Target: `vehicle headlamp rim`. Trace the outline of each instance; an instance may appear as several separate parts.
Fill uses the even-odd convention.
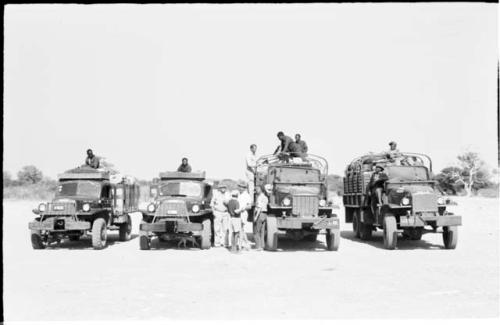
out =
[[[286,206],[290,206],[291,204],[291,199],[289,197],[285,197],[282,201],[282,205]]]
[[[200,210],[200,206],[198,204],[194,204],[196,205],[193,205],[191,209],[193,213],[198,213]]]
[[[82,205],[82,209],[85,213],[86,212],[90,211],[90,205],[89,203],[85,203]]]
[[[38,210],[41,212],[45,212],[47,208],[47,205],[44,203],[40,203],[38,207]]]
[[[445,205],[445,201],[443,197],[438,197],[437,200],[438,205]]]
[[[406,206],[410,204],[410,198],[407,197],[403,197],[401,201],[401,204],[405,206]]]
[[[320,199],[318,203],[320,207],[325,207],[327,202],[325,199]]]
[[[151,213],[155,212],[155,210],[156,208],[154,203],[150,203],[149,205],[148,203],[147,210],[147,211]]]

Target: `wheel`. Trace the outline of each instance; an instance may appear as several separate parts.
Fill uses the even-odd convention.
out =
[[[360,221],[360,237],[361,239],[366,241],[371,239],[372,237],[372,232],[373,228],[371,224],[361,223]]]
[[[397,228],[396,219],[393,215],[389,214],[384,215],[383,224],[383,231],[384,247],[387,249],[391,250],[395,249],[395,248],[397,244]]]
[[[94,249],[101,249],[105,247],[106,245],[107,235],[107,231],[106,222],[104,218],[99,218],[94,221],[94,222],[92,226],[92,245]]]
[[[274,251],[277,250],[278,242],[277,224],[276,217],[274,217],[268,216],[266,220],[266,236],[265,249],[270,251]]]
[[[205,219],[202,223],[202,228],[203,226],[201,237],[201,249],[209,249],[211,246],[211,220],[209,219]]]
[[[337,251],[339,246],[340,240],[340,233],[339,229],[331,230],[333,229],[328,229],[326,234],[326,238],[327,248],[330,251]]]
[[[151,242],[148,236],[145,235],[141,235],[140,234],[139,239],[140,250],[150,250],[151,248]]]
[[[455,249],[457,244],[458,236],[458,230],[457,226],[446,226],[448,227],[443,227],[443,239],[444,245],[446,249]]]
[[[70,235],[69,238],[70,241],[78,241],[80,239],[80,235]]]
[[[360,238],[360,211],[354,211],[352,220],[353,230],[354,233],[356,238]]]
[[[132,225],[131,219],[128,215],[127,218],[127,222],[119,225],[119,240],[122,241],[127,241],[131,239],[131,235]]]
[[[317,234],[312,234],[304,236],[304,239],[307,241],[312,242],[316,242],[317,240]]]
[[[31,241],[33,249],[37,249],[36,250],[40,249],[44,249],[46,246],[41,236],[41,232],[37,230],[32,230],[31,233]]]

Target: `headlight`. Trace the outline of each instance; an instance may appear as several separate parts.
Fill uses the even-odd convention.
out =
[[[445,202],[444,198],[440,197],[437,199],[438,206],[439,205],[444,205],[445,203]]]
[[[326,206],[326,200],[322,199],[319,201],[319,206],[323,207]]]
[[[290,197],[289,199],[288,197],[283,199],[282,204],[285,206],[289,206],[291,203]]]
[[[86,212],[90,211],[90,204],[86,203],[84,204],[83,204],[82,208],[84,212]]]
[[[404,197],[403,199],[402,197],[401,204],[404,205],[409,205],[410,203],[410,199],[408,197]]]
[[[197,205],[193,205],[192,208],[192,212],[196,213],[200,211],[200,207]]]
[[[148,205],[147,210],[148,212],[153,213],[155,210],[155,205],[152,203]]]
[[[38,208],[39,211],[42,212],[46,211],[46,205],[43,203],[41,203]]]

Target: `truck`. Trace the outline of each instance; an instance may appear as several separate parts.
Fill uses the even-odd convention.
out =
[[[31,232],[31,241],[33,249],[43,249],[52,244],[59,244],[65,239],[72,241],[80,240],[85,235],[90,234],[92,238],[92,248],[101,249],[107,246],[107,232],[119,230],[119,241],[127,241],[131,239],[132,222],[131,213],[138,212],[139,187],[131,177],[126,177],[111,175],[109,171],[82,167],[70,170],[58,175],[58,184],[54,199],[50,202],[40,203],[33,213],[37,215],[34,221],[30,222],[28,227]]]
[[[310,153],[301,158],[288,157],[284,159],[276,155],[265,155],[257,159],[255,178],[255,188],[259,187],[263,188],[266,184],[270,184],[272,189],[270,195],[266,214],[265,235],[265,250],[275,251],[278,247],[278,235],[285,235],[296,240],[306,240],[315,242],[319,233],[326,235],[327,250],[337,251],[339,247],[340,237],[339,218],[333,212],[334,206],[328,198],[328,162],[322,157]],[[254,202],[256,202],[256,193],[254,193]]]
[[[401,153],[395,157],[383,153],[379,154],[366,154],[351,161],[345,169],[343,202],[345,209],[345,223],[352,223],[355,237],[365,240],[371,240],[373,230],[379,229],[383,231],[384,248],[391,250],[397,248],[398,233],[410,240],[421,240],[422,235],[429,232],[442,232],[443,241],[445,249],[455,249],[458,238],[458,228],[461,224],[461,216],[455,215],[447,210],[447,201],[441,194],[433,177],[432,170],[432,161],[429,156],[419,153]],[[369,187],[371,178],[376,165],[381,166],[388,179],[383,183],[382,198],[382,204],[377,204],[371,196]]]
[[[177,240],[184,241],[189,240],[194,246],[198,246],[202,249],[209,249],[212,244],[212,234],[213,230],[212,223],[213,217],[210,205],[212,193],[212,185],[205,180],[205,172],[181,172],[167,171],[159,174],[159,180],[153,184],[151,196],[152,200],[142,212],[143,219],[140,225],[139,238],[139,246],[141,250],[151,250],[152,240],[157,239],[161,241]]]

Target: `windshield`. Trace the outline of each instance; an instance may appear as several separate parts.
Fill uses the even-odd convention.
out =
[[[385,168],[385,173],[389,176],[389,180],[398,181],[423,181],[428,180],[427,168],[423,167],[415,167],[393,166],[389,166]]]
[[[310,169],[288,168],[276,168],[275,173],[275,181],[278,182],[295,183],[318,182],[320,181],[320,175],[318,170]]]
[[[185,181],[176,181],[174,182],[169,182],[161,185],[159,193],[160,196],[181,196],[198,197],[202,195],[202,184],[197,182]]]
[[[101,186],[100,182],[90,181],[72,181],[70,182],[65,182],[60,184],[57,189],[56,197],[69,196],[74,196],[93,197],[100,198]]]

